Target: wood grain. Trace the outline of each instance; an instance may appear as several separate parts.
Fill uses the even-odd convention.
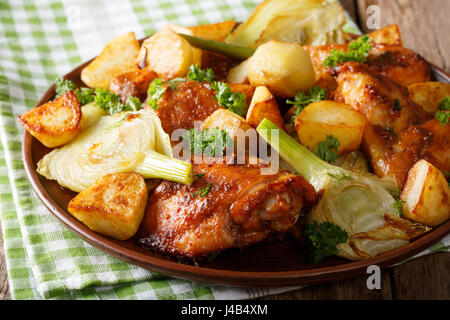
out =
[[[378,5],[380,9],[380,19],[381,27],[392,24],[398,24],[403,38],[404,46],[413,50],[421,55],[427,60],[442,68],[448,72],[450,71],[450,44],[448,32],[450,29],[450,20],[447,15],[450,11],[450,1],[446,0],[372,0],[357,0],[357,11],[360,18],[361,26],[365,32],[370,31],[367,27],[367,7],[371,5]]]

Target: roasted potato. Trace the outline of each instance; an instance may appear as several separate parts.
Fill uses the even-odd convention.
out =
[[[70,90],[55,100],[33,109],[19,116],[18,119],[25,129],[44,145],[50,148],[54,148],[62,145],[68,142],[76,136],[81,131],[81,106],[74,92]]]
[[[277,102],[275,98],[265,86],[260,86],[255,89],[246,117],[247,122],[252,126],[256,128],[265,117],[284,130],[284,121],[279,110]]]
[[[432,227],[436,226],[444,222],[450,218],[450,192],[448,184],[442,172],[425,160],[420,160],[409,170],[407,181],[401,195],[401,200],[403,200],[403,216],[411,220],[425,224]]]
[[[141,49],[135,61],[138,66],[145,67],[157,73],[159,77],[164,80],[168,80],[179,77],[184,77],[188,72],[189,67],[194,64],[201,65],[201,50],[193,47],[184,38],[176,33],[179,32],[189,33],[190,31],[178,26],[170,25],[154,34],[143,42]]]
[[[148,194],[146,184],[142,176],[136,173],[119,173],[115,174],[109,174],[98,180],[91,186],[81,192],[68,203],[68,211],[76,218],[94,231],[121,240],[125,240],[130,238],[136,233],[144,215]]]
[[[416,83],[408,86],[409,98],[416,103],[420,105],[427,111],[431,112],[435,112],[439,110],[439,105],[442,100],[448,96],[450,96],[450,84],[446,83],[436,82],[422,82],[420,83]]]
[[[230,84],[239,84],[248,83],[248,65],[250,60],[248,59],[247,59],[235,67],[231,68],[228,73],[227,75],[226,82]]]
[[[315,149],[319,142],[324,141],[329,134],[338,139],[339,143],[338,154],[344,154],[359,149],[361,142],[366,122],[366,117],[345,104],[327,100],[312,103],[302,110],[295,120],[295,126],[300,142],[311,150]]]
[[[111,79],[126,72],[137,71],[135,61],[140,49],[138,41],[136,40],[134,32],[129,32],[114,39],[107,44],[101,52],[99,56],[94,59],[89,65],[82,70],[81,75],[81,79],[88,87],[95,88],[109,89]]]
[[[222,41],[228,36],[235,26],[236,22],[232,20],[211,24],[198,25],[191,27],[186,28],[192,31],[192,35],[202,38],[217,41]]]
[[[398,25],[394,24],[395,25],[390,25],[378,30],[368,33],[368,35],[372,41],[373,43],[380,44],[398,46],[403,46],[402,40],[400,32]]]
[[[251,58],[249,58],[249,63],[247,67],[249,83],[253,86],[266,86],[270,91],[276,95],[284,97],[292,97],[299,91],[310,88],[314,83],[315,74],[309,53],[298,44],[285,42],[274,41],[270,41],[260,46],[259,46]]]
[[[226,109],[219,109],[212,113],[209,117],[203,121],[202,125],[202,129],[207,128],[216,128],[226,130],[227,134],[232,138],[237,147],[238,141],[242,141],[241,143],[245,142],[247,147],[248,140],[252,135],[256,140],[257,136],[257,131],[243,118],[233,112]]]

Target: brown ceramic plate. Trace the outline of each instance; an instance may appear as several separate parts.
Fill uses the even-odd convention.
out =
[[[49,210],[70,229],[92,245],[120,259],[156,272],[179,278],[236,286],[252,286],[257,287],[302,285],[337,280],[356,276],[365,273],[368,266],[374,264],[383,268],[402,261],[426,249],[449,233],[450,229],[450,221],[436,228],[405,246],[367,260],[355,262],[335,257],[325,259],[318,265],[314,266],[306,262],[304,248],[288,237],[278,240],[249,247],[242,251],[231,249],[221,253],[212,261],[206,261],[197,266],[179,263],[175,260],[141,248],[133,240],[121,241],[97,234],[75,219],[68,213],[67,208],[68,203],[76,194],[59,186],[56,182],[45,179],[36,172],[37,163],[49,150],[27,132],[24,133],[22,150],[25,169],[28,177],[35,192]],[[81,70],[91,61],[88,61],[67,74],[65,78],[73,81],[78,85],[82,85],[80,78]],[[433,67],[434,79],[443,82],[450,82],[450,76],[438,68]],[[36,105],[40,106],[53,98],[55,91],[52,85]]]

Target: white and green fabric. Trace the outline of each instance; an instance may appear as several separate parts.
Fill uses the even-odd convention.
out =
[[[175,0],[167,1],[145,0],[101,0],[97,1],[79,0],[56,1],[48,0],[2,0],[0,5],[0,208],[8,275],[12,299],[248,299],[295,289],[291,288],[256,289],[252,288],[233,288],[186,281],[166,277],[119,260],[91,246],[62,225],[43,205],[34,194],[26,177],[21,156],[21,139],[23,130],[16,120],[18,115],[34,107],[39,98],[58,76],[66,73],[84,61],[98,54],[107,42],[116,36],[134,30],[138,39],[150,34],[169,23],[188,25],[217,22],[228,19],[244,21],[259,0]],[[438,251],[448,251],[450,244],[450,236],[442,241],[422,254]],[[348,24],[349,28],[355,29],[356,25]]]

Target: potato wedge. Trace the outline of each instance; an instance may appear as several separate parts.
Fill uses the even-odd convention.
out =
[[[148,194],[147,186],[142,176],[136,173],[119,173],[106,175],[98,180],[91,186],[81,192],[69,202],[68,211],[77,219],[94,231],[121,240],[125,240],[131,238],[137,231],[144,215]]]
[[[306,146],[311,150],[315,149],[319,142],[325,141],[327,135],[331,135],[338,139],[339,143],[338,154],[344,154],[359,149],[361,142],[366,122],[366,118],[361,114],[345,104],[327,100],[312,103],[302,110],[295,120],[295,127],[301,143]]]
[[[265,86],[260,86],[256,88],[251,101],[250,106],[247,112],[246,119],[249,124],[255,128],[256,128],[263,119],[267,118],[279,127],[285,130],[284,125],[284,121],[281,115],[277,102],[275,98]]]
[[[236,23],[234,20],[227,20],[227,21],[211,24],[198,25],[191,27],[186,28],[192,31],[192,35],[209,40],[222,41],[230,34],[234,27]]]
[[[19,116],[18,119],[25,129],[44,145],[50,148],[54,148],[62,145],[68,142],[76,136],[81,129],[81,106],[74,92],[70,90],[55,100],[33,109]]]
[[[177,32],[190,32],[179,26],[170,25],[159,31],[143,42],[141,49],[135,61],[138,66],[142,67],[144,66],[158,74],[159,78],[164,80],[168,80],[179,77],[184,77],[188,72],[189,67],[193,64],[197,64],[201,65],[201,50],[193,47],[182,37],[177,34]]]
[[[242,61],[239,65],[230,69],[227,75],[226,82],[230,84],[241,84],[248,83],[248,69],[249,59]]]
[[[198,64],[201,68],[202,62],[202,50],[198,48],[191,46],[191,47],[193,51],[193,59],[192,64],[194,65]],[[168,27],[177,33],[181,33],[190,35],[194,35],[193,31],[188,28],[185,27],[172,24],[170,24],[166,27]]]
[[[249,59],[249,63],[247,67],[249,83],[253,86],[266,86],[270,91],[276,95],[284,97],[293,97],[297,92],[313,87],[315,76],[310,54],[298,44],[285,42],[274,41],[270,41],[258,47],[253,56]]]
[[[403,46],[403,44],[400,32],[398,25],[394,24],[395,25],[390,25],[378,30],[368,33],[368,35],[371,39],[373,43],[380,44],[398,46]]]
[[[99,56],[94,59],[89,65],[82,70],[81,75],[81,79],[88,87],[95,88],[109,89],[111,79],[126,72],[137,71],[135,61],[140,49],[138,41],[136,40],[134,32],[129,32],[110,41],[101,52]]]
[[[433,113],[439,110],[439,104],[445,97],[450,96],[450,84],[446,83],[436,82],[422,82],[420,83],[416,83],[408,86],[409,98],[416,103],[422,106],[425,110]]]
[[[401,195],[401,200],[403,200],[403,216],[411,220],[425,224],[432,227],[436,226],[444,222],[450,218],[450,192],[448,184],[442,172],[425,160],[420,160],[409,170],[407,181]]]

